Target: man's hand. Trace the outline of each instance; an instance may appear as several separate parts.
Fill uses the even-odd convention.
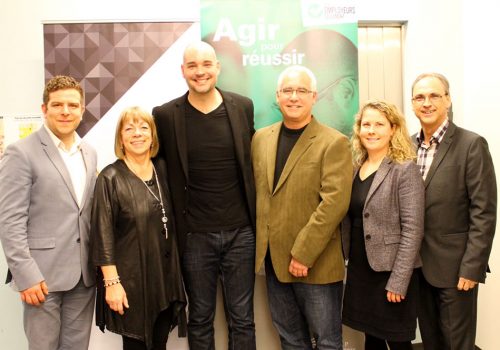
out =
[[[299,262],[294,258],[292,257],[289,267],[289,271],[293,276],[298,277],[306,277],[308,274],[308,267]]]
[[[457,287],[458,290],[469,291],[467,290],[472,289],[476,286],[477,282],[461,277],[460,276],[459,281]]]
[[[48,288],[44,280],[39,283],[33,286],[20,292],[21,300],[29,305],[38,306],[45,301],[45,295],[48,295]]]
[[[398,303],[405,299],[405,296],[396,293],[390,292],[392,291],[387,291],[387,300],[390,302],[398,302]]]

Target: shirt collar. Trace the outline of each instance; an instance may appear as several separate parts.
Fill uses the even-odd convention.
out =
[[[55,146],[59,149],[70,154],[72,154],[75,152],[80,150],[82,140],[76,132],[74,132],[74,141],[69,150],[68,150],[63,142],[49,129],[45,123],[44,126]]]
[[[432,135],[429,142],[430,145],[434,143],[438,144],[439,145],[442,141],[447,130],[449,126],[449,120],[450,119],[446,118],[443,122]],[[421,129],[416,138],[419,146],[423,143],[424,139],[423,130]]]

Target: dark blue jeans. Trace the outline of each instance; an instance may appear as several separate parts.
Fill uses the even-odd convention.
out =
[[[266,269],[266,280],[269,305],[273,322],[280,336],[282,350],[307,350],[312,349],[312,342],[316,342],[316,349],[323,350],[329,349],[342,350],[341,307],[342,303],[343,281],[327,284],[281,283],[277,278],[269,258],[267,256],[265,265]]]
[[[228,325],[228,350],[256,350],[253,303],[255,276],[254,272],[255,250],[255,235],[251,227],[247,226],[233,230],[207,233],[188,233],[185,250],[182,257],[183,273],[187,295],[189,300],[188,339],[190,350],[211,350],[215,349],[213,324],[216,307],[217,283],[220,277],[224,302],[224,308]]]

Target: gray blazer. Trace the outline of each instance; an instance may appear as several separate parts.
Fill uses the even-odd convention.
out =
[[[45,280],[50,292],[71,290],[78,282],[82,275],[86,287],[95,284],[95,275],[88,261],[88,249],[90,217],[93,193],[96,176],[96,152],[82,141],[81,149],[86,168],[86,183],[81,208],[79,208],[68,171],[62,158],[45,128],[41,127],[37,132],[7,147],[4,157],[0,162],[0,236],[9,269],[18,290],[23,290]]]
[[[425,181],[425,236],[422,243],[421,254],[423,265],[422,270],[427,281],[432,285],[439,288],[456,288],[460,276],[484,284],[496,225],[497,192],[496,179],[492,160],[486,140],[477,134],[458,127],[451,122],[434,158]]]
[[[364,204],[363,215],[363,225],[367,258],[372,269],[376,271],[392,271],[386,286],[387,290],[405,296],[414,268],[421,266],[421,261],[418,255],[424,231],[424,188],[422,178],[415,162],[409,161],[399,164],[385,158],[376,173]],[[347,215],[342,222],[342,237],[344,256],[348,261],[350,248],[351,223]],[[354,176],[358,174],[358,169]]]

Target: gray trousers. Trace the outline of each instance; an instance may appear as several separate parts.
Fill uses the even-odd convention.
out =
[[[50,292],[50,285],[48,295],[45,302],[39,306],[34,306],[23,303],[24,309],[24,328],[29,344],[29,350],[87,350],[88,348],[94,308],[95,296],[95,285],[89,288],[84,285],[81,278],[77,285],[72,289],[68,291],[56,292]]]

